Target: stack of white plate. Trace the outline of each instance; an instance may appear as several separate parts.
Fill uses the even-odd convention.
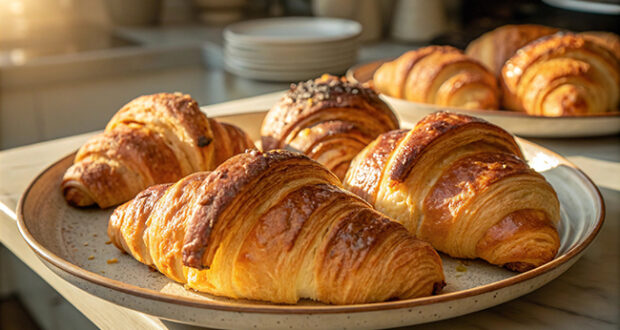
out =
[[[247,78],[272,81],[296,81],[309,79],[319,76],[324,73],[341,74],[356,62],[358,49],[358,38],[362,29],[361,25],[354,21],[342,19],[309,17],[286,17],[246,21],[230,25],[224,30],[225,50],[225,68],[232,73]]]

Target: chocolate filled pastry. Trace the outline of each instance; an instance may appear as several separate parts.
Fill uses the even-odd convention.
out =
[[[529,167],[513,137],[501,128],[473,117],[445,112],[438,112],[425,117],[411,130],[396,130],[382,135],[365,148],[353,161],[344,181],[345,188],[359,195],[382,212],[404,225],[415,236],[432,244],[435,249],[457,258],[479,258],[515,271],[525,271],[539,266],[553,259],[559,249],[560,241],[556,227],[560,219],[559,200],[554,190],[544,177]]]
[[[467,55],[481,62],[493,72],[497,76],[501,75],[501,70],[505,62],[517,52],[517,50],[529,43],[541,37],[555,33],[559,30],[556,28],[532,24],[522,24],[518,25],[505,25],[483,34],[468,45],[465,51]]]
[[[416,102],[472,109],[499,109],[499,91],[496,78],[487,68],[476,60],[467,56],[457,49],[449,46],[430,46],[407,52],[391,62],[384,63],[375,73],[373,77],[373,83],[378,91],[390,96]]]
[[[323,166],[301,154],[282,150],[263,153],[252,151],[232,157],[211,172],[199,172],[186,177],[175,183],[150,187],[115,210],[109,221],[108,234],[114,244],[141,262],[157,269],[168,277],[195,290],[221,296],[268,301],[278,303],[294,303],[303,298],[334,304],[355,304],[427,296],[438,292],[445,285],[441,259],[430,245],[413,237],[404,227],[376,211],[360,198],[342,189],[339,179]]]
[[[371,141],[380,134],[400,127],[397,118],[388,105],[381,100],[375,92],[368,88],[330,75],[323,75],[322,77],[293,85],[283,98],[269,111],[262,124],[261,133],[263,150],[286,149],[300,152],[319,162],[335,173],[340,179],[344,176],[352,158]]]
[[[613,52],[601,42],[596,42],[587,37],[570,33],[558,33],[534,41],[522,48],[506,62],[502,70],[502,86],[504,93],[504,106],[508,109],[522,111],[532,115],[552,116],[585,115],[599,114],[618,110],[620,95],[620,62]]]
[[[235,126],[221,123],[209,118],[201,112],[196,101],[189,96],[178,93],[161,93],[136,98],[118,111],[107,125],[103,133],[90,138],[78,151],[73,164],[65,173],[61,186],[65,199],[72,205],[82,207],[96,204],[102,208],[119,204],[132,198],[142,190],[154,184],[173,182],[193,172],[211,170],[229,157],[255,146],[245,132]]]

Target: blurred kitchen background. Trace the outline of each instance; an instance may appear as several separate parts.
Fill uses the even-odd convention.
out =
[[[491,0],[313,0],[75,0],[0,0],[0,150],[102,129],[113,114],[125,103],[139,95],[164,91],[180,91],[191,94],[202,106],[286,89],[291,82],[249,79],[226,72],[223,31],[227,24],[249,19],[284,16],[314,16],[343,18],[358,21],[363,28],[356,58],[352,58],[352,64],[397,56],[407,50],[429,44],[448,44],[461,48],[484,32],[508,23],[537,23],[576,31],[599,30],[620,33],[620,1],[552,0],[497,1]],[[82,329],[94,326],[53,290],[40,280],[0,245],[0,329],[44,328],[49,329]]]

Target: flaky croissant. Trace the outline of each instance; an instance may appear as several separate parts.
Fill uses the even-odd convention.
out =
[[[173,184],[158,185],[149,188],[115,210],[109,221],[108,234],[115,245],[141,262],[156,268],[168,277],[195,290],[221,296],[269,301],[280,303],[294,303],[303,297],[336,305],[381,301],[392,298],[402,299],[430,295],[440,290],[444,284],[441,260],[429,244],[416,239],[403,227],[374,210],[360,198],[342,189],[339,179],[324,167],[303,155],[282,150],[261,153],[254,150],[231,158],[219,166],[215,171],[195,173]]]
[[[620,61],[620,36],[614,33],[601,31],[590,31],[577,34],[586,39],[596,43],[611,50],[615,57]]]
[[[345,188],[357,194],[375,206],[377,210],[386,214],[402,224],[417,237],[430,243],[438,250],[458,258],[479,258],[512,270],[523,271],[533,268],[552,260],[559,248],[560,242],[556,226],[560,220],[559,202],[555,192],[549,183],[522,160],[522,153],[512,136],[500,128],[477,118],[445,112],[438,112],[423,118],[412,131],[398,130],[383,134],[362,151],[353,161],[344,181]]]
[[[465,55],[458,49],[448,46],[428,46],[417,50],[409,51],[393,61],[385,63],[376,71],[373,77],[373,83],[378,91],[387,95],[411,101],[446,106],[474,109],[497,109],[499,105],[499,92],[496,79],[492,73],[479,62]]]
[[[558,33],[534,41],[522,48],[506,62],[502,70],[502,86],[504,93],[504,106],[508,109],[527,112],[532,115],[554,116],[596,114],[618,110],[620,83],[620,62],[608,48],[581,36],[569,33]]]
[[[322,77],[293,85],[284,97],[269,111],[262,124],[261,133],[263,150],[281,149],[285,148],[300,152],[319,162],[335,173],[339,178],[343,178],[351,160],[357,153],[380,134],[398,128],[398,120],[388,105],[382,101],[373,90],[330,75],[323,75]]]
[[[483,34],[468,45],[465,51],[466,54],[479,61],[491,70],[498,77],[501,73],[501,69],[506,61],[515,54],[516,51],[532,41],[544,36],[556,33],[559,29],[540,25],[528,24],[523,24],[519,25],[505,25]]]
[[[163,93],[137,97],[116,113],[106,127],[104,132],[88,140],[78,151],[73,164],[65,173],[61,186],[65,199],[74,206],[88,206],[94,204],[104,208],[124,202],[132,198],[146,187],[160,183],[173,182],[193,172],[212,169],[229,157],[254,146],[246,133],[233,125],[223,124],[208,118],[201,112],[196,102],[189,95]]]

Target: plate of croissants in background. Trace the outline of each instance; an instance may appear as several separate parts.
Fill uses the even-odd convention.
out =
[[[402,120],[414,123],[426,115],[436,111],[448,109],[481,117],[504,128],[514,134],[531,137],[571,137],[600,136],[620,133],[620,36],[607,32],[590,32],[574,33],[544,26],[527,25],[506,25],[486,33],[471,42],[464,51],[450,46],[429,46],[407,52],[396,59],[380,61],[359,65],[350,69],[346,76],[351,80],[372,85],[396,111]]]
[[[485,309],[533,291],[566,271],[582,254],[601,228],[605,209],[598,190],[585,174],[559,155],[513,135],[502,128],[478,117],[446,111],[433,112],[412,125],[401,124],[393,110],[374,90],[342,78],[327,75],[294,85],[269,111],[227,115],[228,124],[205,115],[191,97],[177,92],[140,96],[120,109],[102,132],[92,137],[75,153],[60,159],[35,178],[20,200],[18,214],[20,232],[37,255],[59,276],[88,292],[118,304],[156,316],[192,324],[222,328],[386,328],[428,322]]]

